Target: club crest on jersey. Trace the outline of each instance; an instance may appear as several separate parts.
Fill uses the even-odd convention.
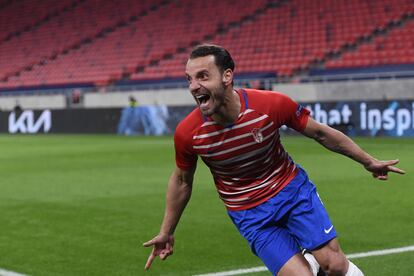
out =
[[[260,129],[256,128],[254,128],[251,132],[254,138],[254,139],[257,143],[261,143],[263,140],[263,135]]]

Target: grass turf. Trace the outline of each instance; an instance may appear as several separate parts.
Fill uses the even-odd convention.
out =
[[[0,139],[0,268],[11,270],[32,275],[144,275],[143,267],[150,250],[142,248],[142,243],[157,234],[163,214],[166,183],[174,164],[172,137],[155,138],[151,137],[127,137],[99,135],[63,135],[15,136],[3,135]],[[414,139],[369,138],[356,139],[361,146],[378,158],[399,158],[403,169],[408,173],[404,176],[392,175],[387,182],[376,181],[359,165],[344,157],[331,153],[309,139],[294,137],[286,137],[282,140],[293,159],[305,168],[316,185],[339,234],[342,247],[346,253],[352,253],[410,245],[414,244],[413,196],[414,168]],[[186,275],[260,266],[261,262],[251,254],[246,242],[241,238],[227,216],[223,205],[218,198],[208,169],[199,162],[192,198],[176,232],[175,254],[164,262],[157,260],[145,275]],[[414,270],[413,251],[389,256],[372,257],[354,260],[368,275],[412,275]],[[255,273],[260,276],[269,273]]]

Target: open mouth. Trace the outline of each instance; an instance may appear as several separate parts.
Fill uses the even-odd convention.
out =
[[[205,104],[203,103],[207,103],[210,98],[210,95],[206,94],[202,94],[195,96],[195,97],[200,105]]]

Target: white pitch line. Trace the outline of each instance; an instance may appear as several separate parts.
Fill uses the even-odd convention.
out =
[[[259,267],[255,267],[244,269],[242,269],[227,271],[213,273],[194,275],[195,276],[226,276],[235,275],[246,274],[256,272],[260,272],[267,271],[267,269],[265,266],[261,266]]]
[[[26,276],[28,275],[18,273],[16,272],[5,270],[0,268],[0,276]]]
[[[367,252],[357,253],[347,255],[348,258],[350,259],[354,259],[366,257],[375,256],[387,255],[405,252],[412,251],[414,251],[414,245],[411,245],[411,246],[396,248],[387,249],[381,250],[371,251]]]
[[[379,250],[365,252],[350,254],[346,257],[350,259],[365,258],[363,257],[378,256],[387,255],[406,252],[413,251],[414,251],[414,245],[403,247],[397,248],[393,248],[389,249]],[[267,270],[267,268],[263,266],[259,266],[261,267],[255,267],[243,269],[239,269],[235,270],[219,272],[205,274],[193,275],[196,276],[225,276],[245,274],[256,272],[268,271]]]

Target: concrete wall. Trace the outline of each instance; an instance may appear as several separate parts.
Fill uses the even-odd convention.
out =
[[[17,97],[13,96],[4,96],[0,97],[0,110],[4,110],[6,111],[11,110],[18,104],[24,109],[62,109],[66,108],[66,99],[65,95],[32,95],[28,96],[21,96]]]
[[[145,105],[164,104],[169,106],[190,105],[194,105],[195,102],[189,91],[186,89],[169,89],[171,90],[135,91],[128,92],[96,93],[88,93],[84,95],[83,104],[84,108],[92,108],[115,107],[124,107],[128,105],[129,101],[129,96],[134,96],[138,102],[139,105]]]
[[[282,92],[287,94],[295,100],[301,102],[320,102],[348,100],[380,100],[401,99],[414,100],[414,79],[407,79],[405,80],[375,80],[371,81],[316,83],[298,84],[277,84],[273,86],[273,90]],[[132,95],[137,99],[139,105],[146,105],[161,104],[169,106],[195,105],[195,101],[186,87],[182,89],[156,90],[122,92],[88,93],[84,94],[82,104],[77,107],[92,108],[114,108],[127,106],[129,102],[128,98]],[[0,97],[0,110],[11,110],[18,101],[23,109],[62,109],[67,108],[65,95],[48,95],[38,96],[28,96],[12,97],[8,96]]]
[[[273,86],[273,90],[287,94],[295,100],[301,102],[322,102],[348,100],[367,100],[414,99],[414,79],[409,79],[405,80],[381,80],[349,82],[310,83],[304,84],[277,84]],[[163,104],[170,106],[189,105],[196,105],[187,88],[179,89],[144,91],[102,93],[93,93],[85,94],[84,99],[84,107],[92,108],[107,107],[122,107],[128,105],[128,98],[131,94],[137,99],[140,105]]]
[[[414,79],[407,79],[405,80],[384,80],[348,82],[311,83],[303,84],[276,84],[273,86],[273,90],[282,92],[299,102],[322,102],[326,101],[355,100],[367,100],[414,99]]]

